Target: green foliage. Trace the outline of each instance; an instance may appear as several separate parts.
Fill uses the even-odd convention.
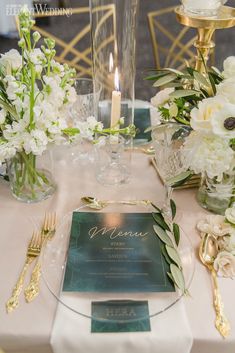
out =
[[[176,204],[172,199],[171,202],[172,220],[170,221],[164,217],[164,215],[156,205],[152,205],[158,212],[153,214],[153,218],[156,223],[153,227],[154,231],[156,235],[160,240],[162,244],[161,249],[162,254],[166,261],[170,266],[170,272],[166,273],[175,286],[179,288],[184,294],[189,294],[185,286],[185,282],[181,260],[178,252],[178,248],[180,241],[180,229],[177,223],[173,223],[176,213]]]

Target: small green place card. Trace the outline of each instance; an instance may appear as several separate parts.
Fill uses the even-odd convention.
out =
[[[118,300],[111,300],[113,301],[92,302],[92,313],[91,332],[95,333],[128,332],[140,332],[151,331],[149,315],[148,302],[146,301],[119,300]]]

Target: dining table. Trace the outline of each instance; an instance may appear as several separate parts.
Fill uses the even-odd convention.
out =
[[[25,303],[23,294],[20,299],[19,307],[11,313],[6,313],[6,304],[22,267],[28,242],[34,229],[42,222],[45,212],[56,212],[58,223],[63,222],[64,217],[82,205],[81,198],[85,196],[92,196],[102,200],[150,200],[155,204],[161,206],[164,200],[165,192],[161,181],[151,162],[152,157],[143,152],[142,148],[136,148],[132,151],[126,151],[129,169],[131,176],[129,182],[118,185],[108,186],[98,183],[97,178],[96,159],[90,161],[74,158],[76,147],[56,147],[51,151],[54,165],[54,177],[57,184],[57,190],[53,196],[42,202],[29,204],[20,202],[13,197],[7,180],[0,179],[0,322],[0,348],[6,353],[54,353],[59,352],[55,339],[55,325],[56,335],[67,338],[64,353],[75,352],[70,346],[69,338],[66,334],[66,323],[59,319],[61,309],[61,305],[49,289],[43,277],[41,281],[40,295],[30,303]],[[190,295],[179,299],[185,310],[185,316],[192,339],[188,350],[192,353],[235,353],[235,281],[226,278],[219,278],[219,285],[224,304],[226,315],[231,325],[231,335],[224,340],[214,326],[215,314],[213,303],[213,292],[210,274],[204,265],[199,260],[198,252],[200,237],[196,229],[197,222],[209,213],[200,207],[196,199],[197,189],[183,189],[173,191],[173,197],[177,206],[177,221],[192,244],[195,264],[193,278],[189,289]],[[159,315],[150,319],[152,326],[151,341],[153,345],[147,345],[149,333],[141,332],[137,338],[136,333],[90,333],[90,318],[83,317],[76,314],[76,321],[67,324],[75,325],[76,338],[78,345],[77,352],[100,352],[111,348],[113,352],[139,352],[138,346],[145,352],[165,353],[164,347],[174,338],[176,343],[184,333],[177,331],[177,326],[180,319],[172,307]],[[138,211],[136,206],[113,205],[99,212],[115,211],[119,212]],[[171,331],[160,334],[163,323],[172,327]],[[69,309],[63,307],[64,315],[68,315]],[[62,295],[58,284],[58,296]],[[159,326],[159,330],[153,329],[155,324]],[[46,263],[42,271],[47,272]],[[88,342],[93,342],[91,350]],[[178,351],[171,348],[172,353]],[[29,281],[29,274],[25,280]],[[127,346],[126,341],[131,342]]]

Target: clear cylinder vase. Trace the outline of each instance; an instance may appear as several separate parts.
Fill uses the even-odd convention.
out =
[[[23,152],[17,152],[15,156],[11,159],[7,161],[7,171],[13,196],[18,200],[23,202],[32,203],[41,201],[46,199],[52,195],[56,191],[56,186],[52,176],[52,170],[53,168],[51,155],[50,151],[44,152],[42,156],[36,156],[31,153],[27,154]]]
[[[134,102],[135,78],[136,33],[138,8],[139,0],[90,0],[93,62],[93,74],[95,89],[101,88],[101,92],[99,100],[98,120],[103,122],[105,127],[110,127],[112,124],[111,118],[112,114],[112,100],[113,92],[120,91],[121,95],[121,102],[120,117],[125,117],[125,126],[131,125],[134,119]]]
[[[207,210],[220,215],[224,215],[226,209],[233,205],[235,201],[235,174],[229,175],[226,174],[219,183],[215,178],[211,179],[206,175],[202,178],[202,182],[197,194],[197,199],[200,205]]]

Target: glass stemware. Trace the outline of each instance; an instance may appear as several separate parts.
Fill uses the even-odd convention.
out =
[[[72,150],[72,157],[73,161],[93,161],[94,157],[93,145],[88,141],[85,140],[82,133],[83,129],[83,125],[89,117],[98,117],[98,105],[100,94],[101,89],[97,85],[97,89],[94,88],[94,83],[92,79],[86,78],[78,78],[75,83],[75,87],[77,95],[76,101],[71,108],[70,115],[74,127],[78,127],[81,133],[77,140],[76,140],[71,148]]]
[[[108,136],[105,140],[105,144],[103,148],[99,148],[98,152],[100,156],[97,174],[97,179],[101,184],[108,185],[114,185],[126,183],[129,181],[130,171],[127,166],[124,162],[123,157],[125,146],[125,139],[120,135],[116,136]]]
[[[153,142],[155,150],[155,157],[159,175],[164,183],[165,189],[165,199],[163,207],[164,214],[167,216],[171,216],[170,200],[172,196],[172,181],[182,173],[187,171],[185,160],[185,153],[182,147],[189,133],[190,135],[191,127],[176,123],[167,123],[158,126],[153,130],[152,135]]]

